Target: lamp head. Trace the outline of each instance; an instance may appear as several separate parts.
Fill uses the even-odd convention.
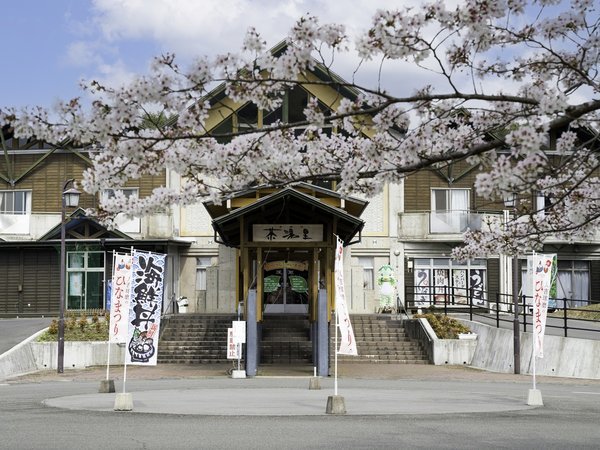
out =
[[[65,204],[65,206],[70,207],[77,207],[79,203],[80,192],[76,189],[74,187],[63,192],[63,197]]]

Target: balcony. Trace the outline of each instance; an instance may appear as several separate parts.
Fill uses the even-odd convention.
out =
[[[0,214],[0,234],[17,235],[28,235],[30,232],[30,226],[31,214]]]
[[[452,211],[442,212],[428,211],[400,213],[399,216],[398,231],[399,237],[405,239],[428,240],[446,240],[451,239],[460,240],[463,233],[468,230],[494,229],[502,224],[502,213],[498,212],[486,212],[464,211]]]

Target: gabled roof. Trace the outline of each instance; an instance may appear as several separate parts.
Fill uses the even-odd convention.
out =
[[[252,203],[234,210],[219,217],[213,217],[213,227],[225,245],[232,247],[239,247],[241,242],[240,229],[240,221],[244,217],[244,224],[248,226],[257,223],[282,224],[324,224],[333,223],[336,218],[337,232],[345,245],[349,245],[357,234],[361,232],[364,225],[362,220],[340,208],[329,205],[316,196],[305,193],[299,189],[307,184],[302,182],[302,186],[294,185],[283,188],[273,193],[258,199]],[[350,200],[356,203],[359,214],[365,209],[368,202],[356,199]],[[222,210],[215,208],[213,204],[205,204],[209,214]],[[336,193],[323,188],[317,188],[321,191],[340,196]]]
[[[327,67],[315,59],[313,59],[315,64],[311,72],[322,81],[337,84],[336,88],[342,96],[346,97],[352,100],[356,99],[359,94],[358,90],[350,86],[350,84]],[[225,83],[222,83],[217,86],[204,97],[202,101],[209,100],[212,106],[219,101],[226,97],[225,89],[226,87]],[[291,44],[287,40],[283,40],[270,49],[270,51],[273,56],[281,56]]]
[[[134,240],[130,236],[117,230],[109,230],[91,218],[86,216],[85,211],[81,208],[77,208],[69,217],[65,225],[65,234],[71,238],[88,239],[119,239]],[[45,241],[61,239],[61,224],[59,223],[39,239],[39,241]]]

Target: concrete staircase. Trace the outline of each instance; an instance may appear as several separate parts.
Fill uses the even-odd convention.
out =
[[[158,349],[158,363],[199,364],[223,363],[228,361],[226,357],[227,330],[236,316],[230,315],[176,314],[163,321],[162,331]],[[351,320],[358,348],[359,357],[339,355],[337,361],[353,363],[429,364],[428,359],[420,344],[408,338],[400,321],[393,320],[387,315],[352,315]],[[262,339],[260,349],[260,364],[312,364],[312,343],[310,339],[310,324],[306,317],[294,315],[265,315],[262,325]],[[332,324],[330,328],[330,363],[333,364],[334,354],[334,336],[335,328]]]
[[[260,364],[310,364],[312,361],[312,344],[310,338],[310,325],[308,319],[302,316],[294,315],[265,315],[263,319],[262,330],[262,338],[260,352]]]
[[[226,352],[227,340],[227,328],[231,327],[232,321],[237,319],[235,315],[176,314],[171,316],[163,323],[161,335],[159,342],[157,359],[159,363],[196,364],[207,364],[227,362]]]
[[[357,344],[358,356],[338,355],[338,362],[351,363],[375,363],[406,364],[429,364],[427,356],[419,342],[411,340],[406,334],[401,321],[391,320],[391,316],[381,315],[351,315],[350,319]],[[333,364],[334,356],[334,339],[335,325],[330,327],[330,363]]]

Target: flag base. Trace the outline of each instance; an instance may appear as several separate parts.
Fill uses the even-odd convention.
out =
[[[341,415],[346,414],[345,402],[343,396],[335,395],[333,396],[329,396],[327,401],[326,412],[328,414],[339,414]]]
[[[320,381],[320,377],[311,377],[309,380],[309,390],[320,390],[321,388]]]
[[[120,393],[116,395],[114,406],[114,411],[133,411],[133,401],[131,393]]]
[[[529,389],[528,393],[527,402],[526,404],[530,406],[543,406],[543,403],[541,391],[537,389]]]
[[[101,380],[100,386],[99,389],[99,393],[114,393],[115,391],[115,387],[114,380],[110,379],[111,380],[106,379],[108,380]]]

